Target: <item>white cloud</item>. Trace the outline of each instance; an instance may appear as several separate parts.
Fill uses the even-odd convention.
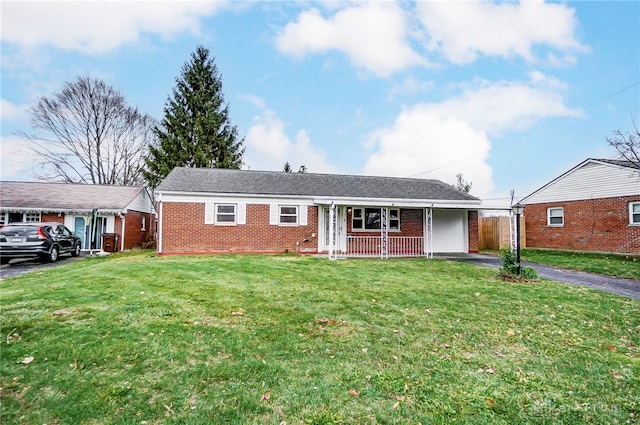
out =
[[[407,25],[402,8],[392,2],[366,2],[338,11],[331,18],[325,19],[317,8],[300,13],[296,22],[289,22],[275,40],[279,51],[297,57],[301,57],[308,53],[315,53],[336,50],[345,53],[356,67],[367,70],[379,76],[386,76],[411,66],[427,65],[427,61],[411,49],[407,41]]]
[[[21,105],[17,105],[10,102],[4,99],[0,99],[0,120],[5,121],[12,120],[23,119],[27,112],[29,106]]]
[[[417,3],[418,17],[428,32],[428,49],[440,51],[452,62],[458,64],[472,63],[480,55],[506,57],[518,56],[531,61],[534,56],[532,52],[533,45],[544,45],[562,52],[566,55],[565,61],[572,62],[571,52],[587,50],[576,40],[575,31],[577,22],[575,10],[564,4],[535,1],[523,1],[518,3],[504,2],[499,3],[472,1],[430,1]]]
[[[34,154],[32,150],[28,147],[27,141],[23,138],[15,136],[2,136],[0,139],[0,180],[33,180]]]
[[[393,86],[389,91],[387,98],[391,100],[397,96],[404,97],[415,96],[420,93],[430,91],[436,87],[435,81],[422,81],[414,77],[408,77],[399,85]]]
[[[490,141],[484,132],[473,129],[465,122],[455,118],[444,118],[420,106],[405,110],[398,117],[393,127],[376,132],[373,137],[379,149],[370,156],[363,170],[364,175],[382,175],[406,177],[413,176],[424,178],[435,178],[451,184],[456,183],[456,174],[463,173],[465,180],[473,182],[472,195],[485,196],[493,191],[492,168],[486,163],[490,149]]]
[[[481,197],[491,196],[494,187],[491,168],[488,161],[491,144],[490,136],[514,128],[524,129],[543,118],[580,115],[579,111],[574,110],[564,105],[564,83],[536,72],[531,74],[529,82],[504,82],[491,84],[484,81],[475,82],[464,89],[462,95],[440,103],[418,104],[401,112],[392,127],[378,130],[371,135],[371,139],[364,142],[364,148],[374,149],[363,169],[364,174],[388,175],[405,177],[415,175],[426,178],[435,178],[452,184],[456,182],[456,174],[462,173],[466,180],[473,183],[472,194]]]
[[[272,111],[267,110],[255,118],[245,137],[246,150],[244,159],[245,165],[255,170],[282,170],[284,163],[288,161],[296,171],[301,165],[305,165],[310,173],[336,173],[336,168],[327,162],[325,152],[316,146],[312,144],[307,132],[303,130],[298,131],[293,141],[285,133],[285,126],[281,119]]]
[[[249,94],[241,94],[237,97],[241,100],[245,101],[249,103],[255,107],[261,109],[266,109],[267,104],[266,103],[265,99],[258,96],[253,95]]]
[[[199,17],[210,15],[226,3],[202,0],[181,2],[175,1],[167,2],[143,1],[122,1],[99,2],[87,1],[20,1],[2,2],[2,41],[24,47],[53,46],[61,49],[92,53],[108,51],[125,44],[139,41],[144,34],[156,34],[166,37],[171,37],[183,32],[198,34],[200,28]]]
[[[567,107],[563,99],[567,88],[558,79],[550,78],[539,72],[532,72],[528,82],[504,82],[492,83],[485,81],[477,81],[467,87],[461,96],[437,104],[425,105],[426,110],[433,112],[442,117],[454,117],[470,124],[473,128],[494,134],[509,130],[527,128],[533,123],[547,117],[581,116],[581,111]]]

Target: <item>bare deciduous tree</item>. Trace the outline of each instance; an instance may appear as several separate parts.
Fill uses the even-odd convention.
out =
[[[140,184],[144,181],[141,172],[147,150],[153,139],[151,128],[154,122],[151,117],[128,105],[124,96],[118,91],[102,81],[85,76],[80,76],[75,81],[65,83],[61,91],[49,97],[41,97],[37,105],[31,107],[31,125],[37,134],[23,134],[29,141],[37,156],[37,161],[41,168],[40,178],[44,180],[61,181],[78,183],[124,185]]]
[[[614,132],[612,137],[607,138],[607,143],[618,151],[620,158],[630,162],[633,167],[640,169],[640,132],[634,118],[633,123],[633,130],[625,133],[619,130]]]
[[[472,187],[472,182],[466,181],[462,173],[458,173],[456,176],[457,181],[455,186],[454,187],[459,190],[464,192],[469,193]]]

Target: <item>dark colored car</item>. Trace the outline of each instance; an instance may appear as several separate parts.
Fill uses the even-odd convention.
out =
[[[81,246],[80,238],[72,233],[67,227],[59,223],[10,223],[0,229],[0,264],[7,264],[11,259],[20,258],[39,258],[48,262],[56,262],[61,254],[70,254],[75,257],[80,256]]]

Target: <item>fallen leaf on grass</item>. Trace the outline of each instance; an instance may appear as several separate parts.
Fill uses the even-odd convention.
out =
[[[611,371],[613,377],[616,379],[621,380],[619,379],[624,379],[624,376],[619,374],[619,373],[615,371]]]
[[[26,365],[30,364],[31,363],[35,360],[35,358],[31,356],[27,356],[29,357],[25,357],[20,363]]]
[[[617,348],[615,346],[609,345],[607,348],[608,350],[612,352],[616,352]]]
[[[241,308],[240,308],[236,311],[231,313],[231,315],[235,315],[240,316],[244,315],[245,311]]]
[[[358,397],[360,394],[361,393],[354,389],[352,389],[349,391],[349,395],[353,396],[354,397]]]
[[[14,329],[7,335],[6,339],[6,343],[9,344],[14,343],[12,342],[17,342],[21,340],[21,336],[16,332],[15,333],[16,329]]]
[[[69,314],[69,310],[65,309],[61,309],[61,310],[54,311],[53,314],[55,316],[63,316]]]
[[[508,329],[507,334],[509,336],[515,336],[516,334],[516,332],[514,330],[510,329]]]
[[[338,323],[336,322],[338,321],[325,318],[319,318],[321,319],[317,319],[316,321],[320,327],[328,326],[332,326]]]
[[[266,392],[261,396],[260,400],[261,402],[264,401],[268,402],[269,401],[271,396],[270,393],[271,392]]]

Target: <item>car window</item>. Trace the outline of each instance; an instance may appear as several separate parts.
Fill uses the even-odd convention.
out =
[[[71,233],[69,229],[64,226],[59,226],[59,233],[63,234],[65,236],[71,236]]]
[[[38,226],[6,226],[0,230],[0,234],[7,236],[25,236],[36,235],[38,232]]]

